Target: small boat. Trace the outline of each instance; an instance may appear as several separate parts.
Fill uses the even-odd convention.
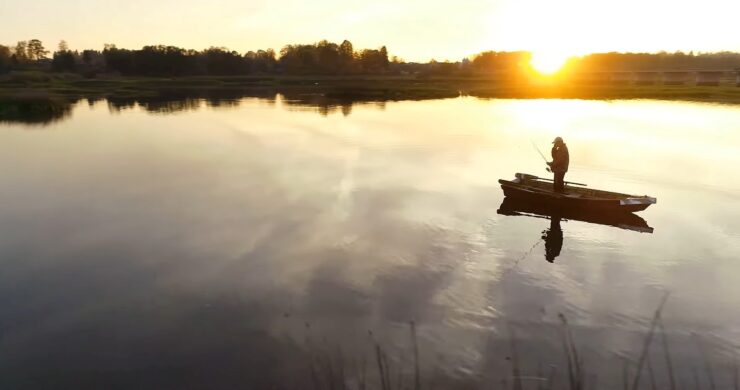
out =
[[[657,199],[653,197],[632,195],[586,188],[584,184],[567,182],[564,193],[554,192],[552,180],[542,178],[529,174],[517,173],[514,180],[499,180],[505,196],[514,199],[534,204],[557,208],[566,211],[613,213],[630,213],[644,210],[651,205],[657,203]]]
[[[643,233],[653,233],[654,229],[648,225],[647,221],[636,214],[630,213],[597,213],[580,210],[562,210],[556,207],[550,206],[544,204],[517,200],[506,196],[497,210],[498,214],[510,216],[522,216],[547,219],[560,218],[565,220],[578,221],[589,223],[615,227],[627,230]]]

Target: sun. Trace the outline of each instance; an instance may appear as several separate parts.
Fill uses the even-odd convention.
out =
[[[533,52],[530,60],[530,64],[534,70],[541,74],[548,75],[556,73],[564,66],[568,58],[568,56],[559,53],[547,52]]]

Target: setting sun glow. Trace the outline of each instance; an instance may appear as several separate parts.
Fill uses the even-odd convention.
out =
[[[566,62],[568,57],[567,56],[555,53],[539,52],[534,52],[530,60],[530,64],[534,70],[542,74],[549,75],[558,72]]]

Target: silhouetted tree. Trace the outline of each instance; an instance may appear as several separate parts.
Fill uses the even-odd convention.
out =
[[[383,69],[387,69],[388,65],[389,65],[388,52],[386,46],[382,46],[379,53],[380,57],[381,64],[383,68]]]
[[[102,52],[94,50],[84,50],[81,55],[79,61],[77,68],[80,73],[89,78],[95,77],[98,73],[104,71],[106,66],[105,58]]]
[[[354,50],[353,45],[350,41],[344,40],[339,47],[339,59],[340,61],[339,72],[343,74],[351,74],[359,72],[359,65],[356,59]]]
[[[68,50],[62,51],[61,50],[54,53],[52,61],[52,70],[56,72],[75,72],[77,68],[76,63],[76,54]]]
[[[449,76],[454,75],[459,73],[461,68],[461,63],[443,62],[438,62],[432,59],[427,66],[420,73],[424,76]]]
[[[692,52],[687,54],[680,51],[673,53],[662,52],[658,53],[596,53],[572,59],[567,66],[573,71],[650,71],[673,70],[728,70],[740,64],[740,53],[724,52],[696,54]]]
[[[119,49],[114,45],[110,44],[106,44],[103,53],[107,68],[111,71],[118,72],[124,75],[134,75],[134,57],[131,51],[123,49]]]
[[[243,75],[253,73],[324,74],[387,73],[390,63],[386,46],[376,50],[364,50],[359,53],[355,52],[352,43],[346,40],[339,44],[323,40],[313,44],[286,45],[280,52],[279,60],[272,49],[246,52],[243,56],[236,52],[222,47],[212,47],[202,51],[188,50],[173,46],[156,45],[146,46],[139,50],[118,49],[115,44],[104,44],[104,51],[85,50],[81,54],[70,51],[67,42],[62,40],[53,56],[51,70],[68,72],[75,71],[89,75],[105,70],[126,75],[157,76],[178,76],[207,74],[220,75]],[[18,42],[14,63],[20,64],[32,60],[45,59],[47,52],[40,40]]]
[[[93,68],[102,67],[105,65],[105,60],[103,55],[101,52],[94,50],[84,50],[81,56],[81,60],[84,65],[89,68]]]
[[[287,45],[281,50],[280,63],[284,71],[289,74],[344,74],[362,71],[366,73],[383,73],[387,71],[389,64],[387,49],[383,47],[378,50],[364,50],[358,54],[354,52],[351,42],[345,40],[340,46],[324,40],[312,45]]]
[[[241,55],[234,51],[230,51],[224,48],[218,48],[212,47],[202,53],[202,55],[205,61],[205,70],[208,74],[219,75],[237,75],[250,73],[249,65]]]
[[[342,64],[341,58],[340,47],[337,45],[322,39],[316,46],[317,56],[318,73],[325,74],[337,74]]]
[[[500,52],[488,51],[476,55],[471,62],[471,67],[475,72],[485,74],[503,74],[509,77],[517,77],[525,75],[528,71],[531,57],[531,53],[523,51],[507,52]]]
[[[244,56],[246,65],[251,73],[270,73],[275,70],[277,63],[275,52],[271,49],[266,50],[259,50],[256,52],[250,51]]]
[[[156,45],[146,46],[139,50],[118,49],[115,44],[104,44],[104,51],[85,50],[81,54],[70,51],[66,41],[61,40],[53,57],[51,70],[68,72],[76,71],[86,75],[93,75],[104,70],[125,75],[156,76],[179,76],[208,74],[221,75],[241,75],[253,73],[317,74],[405,74],[465,76],[479,74],[502,74],[515,77],[529,74],[531,53],[522,51],[512,52],[484,52],[461,62],[451,62],[407,63],[394,56],[390,62],[387,47],[356,51],[352,43],[346,39],[340,45],[324,40],[311,44],[287,45],[281,49],[278,59],[274,50],[250,51],[243,55],[222,47],[214,47],[201,51],[189,50],[173,46]],[[679,52],[672,53],[599,53],[570,59],[566,67],[566,72],[697,70],[729,70],[740,68],[740,53],[727,52],[709,53]],[[14,48],[0,46],[0,71],[16,68],[44,69],[44,62],[34,63],[47,58],[48,52],[39,39],[28,41],[19,41]]]
[[[280,58],[280,63],[286,73],[293,74],[306,74],[315,73],[317,66],[317,62],[315,46],[311,45],[288,45],[281,49]]]
[[[27,47],[27,52],[28,58],[32,60],[37,60],[35,61],[46,59],[49,52],[44,47],[41,41],[37,39],[33,39],[28,42]]]
[[[25,62],[28,60],[27,47],[27,41],[18,41],[14,50],[13,58],[16,64],[20,64]]]
[[[0,73],[4,73],[10,70],[12,63],[12,56],[10,48],[4,45],[0,45]]]
[[[168,76],[179,76],[187,74],[189,69],[194,69],[194,62],[192,57],[187,55],[184,49],[172,46],[167,46],[159,45],[157,46],[145,46],[142,50],[134,52],[135,60],[135,69],[137,74],[147,75]]]
[[[379,50],[364,49],[359,56],[359,60],[363,73],[381,73],[387,71],[389,64],[387,51],[384,47]]]

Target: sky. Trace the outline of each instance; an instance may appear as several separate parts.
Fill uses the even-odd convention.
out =
[[[486,50],[528,50],[543,56],[558,57],[608,51],[654,52],[661,51],[740,51],[740,24],[736,21],[740,10],[740,1],[734,0],[610,0],[364,0],[28,0],[0,0],[0,43],[10,45],[20,40],[41,39],[48,48],[55,48],[60,40],[66,40],[71,49],[102,49],[104,43],[115,43],[118,47],[137,48],[149,44],[165,44],[197,49],[220,45],[240,52],[271,48],[277,51],[286,44],[315,42],[323,39],[338,42],[348,38],[356,48],[377,48],[386,44],[390,53],[407,61],[458,60]]]

